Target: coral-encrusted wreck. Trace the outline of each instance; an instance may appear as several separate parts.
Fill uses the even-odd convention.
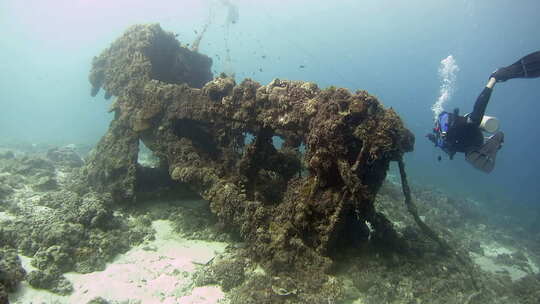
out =
[[[94,58],[90,79],[93,95],[103,88],[106,96],[117,96],[110,109],[116,113],[107,133],[101,140],[85,168],[89,183],[97,190],[108,192],[118,201],[135,200],[144,174],[137,162],[139,140],[152,150],[172,180],[187,184],[209,202],[212,211],[222,223],[235,228],[248,243],[250,252],[268,269],[278,272],[288,269],[328,269],[333,250],[350,243],[370,221],[376,229],[381,216],[374,210],[374,198],[385,177],[390,163],[413,149],[414,138],[394,111],[383,107],[374,96],[362,90],[352,94],[348,90],[334,87],[322,90],[310,82],[274,80],[265,86],[248,79],[237,85],[232,78],[224,76],[212,79],[210,58],[181,46],[172,33],[165,32],[157,25],[138,25],[132,27],[98,57]],[[282,145],[275,145],[276,138]]]

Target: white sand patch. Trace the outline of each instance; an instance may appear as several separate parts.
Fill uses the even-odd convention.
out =
[[[365,304],[365,301],[361,298],[359,298],[355,300],[350,304]]]
[[[526,256],[533,271],[533,272],[537,274],[540,273],[540,268],[536,263],[532,261],[531,257],[526,252],[525,256]]]
[[[56,168],[55,171],[57,182],[61,184],[65,184],[70,176],[64,171]]]
[[[494,273],[500,273],[507,272],[513,281],[519,280],[529,274],[516,266],[502,265],[495,262],[498,255],[505,254],[512,255],[516,250],[511,248],[505,247],[495,242],[490,243],[482,243],[481,246],[484,252],[484,255],[477,254],[471,252],[471,255],[476,264],[478,264],[482,270]],[[538,266],[526,255],[530,268],[534,273],[538,273]]]
[[[198,264],[205,264],[226,248],[226,243],[187,240],[182,238],[172,230],[171,221],[159,220],[152,223],[153,228],[157,231],[155,240],[133,248],[129,251],[117,257],[104,271],[85,274],[68,273],[64,275],[73,283],[74,291],[70,296],[60,296],[41,290],[36,290],[23,283],[22,288],[16,293],[11,295],[12,303],[85,303],[95,297],[100,296],[110,301],[121,301],[129,303],[190,303],[197,304],[224,303],[224,294],[218,286],[209,286],[194,288],[191,280]],[[30,261],[24,260],[25,267]]]
[[[218,303],[225,303],[223,299],[223,293],[218,286],[206,286],[204,287],[198,287],[193,289],[190,295],[179,298],[177,303],[188,304],[195,304]]]
[[[527,273],[517,268],[505,265],[496,264],[492,258],[487,257],[483,256],[473,253],[472,256],[475,263],[479,265],[482,270],[489,272],[496,273],[507,272],[513,281],[515,281],[527,275]]]
[[[0,212],[0,224],[3,221],[11,221],[16,219],[16,217],[6,212]]]
[[[513,250],[512,250],[501,245],[497,243],[489,243],[491,244],[482,243],[482,247],[485,255],[489,257],[495,257],[501,254],[509,254],[509,255],[513,253]]]

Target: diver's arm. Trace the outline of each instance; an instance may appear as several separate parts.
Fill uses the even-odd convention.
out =
[[[468,117],[473,125],[479,126],[481,122],[488,104],[494,86],[497,80],[491,76],[486,86],[478,97],[474,105],[473,111]]]

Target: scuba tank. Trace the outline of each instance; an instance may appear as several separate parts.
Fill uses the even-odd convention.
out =
[[[481,122],[479,127],[484,131],[485,131],[489,133],[496,133],[499,129],[500,124],[498,119],[495,117],[484,115]]]

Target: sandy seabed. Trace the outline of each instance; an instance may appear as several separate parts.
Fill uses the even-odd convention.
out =
[[[101,297],[112,303],[136,304],[170,303],[195,304],[228,303],[219,286],[194,287],[192,278],[197,269],[198,265],[204,265],[211,261],[216,255],[224,251],[226,243],[191,240],[185,239],[173,231],[170,220],[157,220],[152,222],[152,226],[156,231],[155,240],[141,244],[120,255],[102,271],[85,274],[65,273],[66,278],[73,283],[74,291],[70,296],[60,296],[47,291],[34,289],[26,282],[22,282],[18,291],[10,296],[10,302],[14,304],[69,303],[85,303],[97,297]],[[31,258],[21,256],[24,268],[28,271],[35,269],[30,265]]]

